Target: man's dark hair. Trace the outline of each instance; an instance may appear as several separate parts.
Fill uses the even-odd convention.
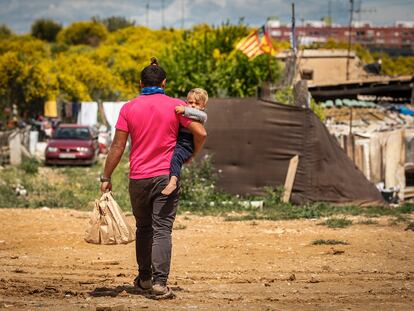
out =
[[[143,69],[141,72],[141,82],[143,85],[148,87],[153,86],[161,86],[163,80],[166,79],[166,73],[163,68],[158,65],[158,61],[155,57],[151,57],[151,64]]]

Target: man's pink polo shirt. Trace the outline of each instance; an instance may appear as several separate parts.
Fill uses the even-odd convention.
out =
[[[176,114],[174,109],[178,105],[186,105],[182,100],[169,97],[163,94],[154,94],[150,95],[142,95],[125,104],[121,109],[115,128],[129,133],[131,138],[130,167],[130,172],[129,177],[132,179],[140,179],[153,177],[170,174],[170,164],[176,143],[179,125],[187,127],[192,121]]]

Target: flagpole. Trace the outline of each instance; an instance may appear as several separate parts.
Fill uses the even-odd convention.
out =
[[[296,43],[295,26],[295,5],[293,1],[292,3],[292,20],[291,24],[292,42],[292,51],[296,56]]]
[[[273,84],[273,76],[272,72],[271,63],[272,54],[269,54],[268,57],[268,65],[269,75],[268,75],[270,84]],[[265,34],[269,33],[268,32],[268,28],[267,30],[268,24],[268,22],[266,22],[265,27]]]
[[[295,4],[296,3],[292,2],[292,12],[291,33],[292,37],[291,42],[292,53],[293,63],[293,70],[291,79],[290,84],[293,85],[293,82],[295,78],[296,72],[296,44],[295,25]]]
[[[350,77],[349,67],[350,63],[350,56],[352,37],[352,28],[353,14],[354,8],[353,10],[354,5],[354,1],[352,0],[350,0],[350,14],[348,30],[348,40],[347,53],[346,72],[346,80],[348,81]]]

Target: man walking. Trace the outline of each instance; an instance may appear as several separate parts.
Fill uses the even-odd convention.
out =
[[[143,69],[141,73],[141,95],[127,103],[122,108],[116,126],[115,136],[105,164],[104,172],[101,178],[101,191],[111,190],[111,175],[121,159],[129,135],[131,139],[129,186],[130,197],[132,208],[136,221],[136,255],[138,267],[138,275],[134,281],[135,286],[145,290],[151,290],[155,298],[160,299],[173,297],[173,293],[167,284],[170,268],[172,247],[171,236],[179,199],[180,187],[168,196],[160,194],[169,181],[170,163],[176,142],[179,126],[186,127],[194,136],[194,155],[200,151],[206,139],[206,131],[200,123],[191,121],[175,113],[175,106],[186,104],[180,100],[169,97],[164,94],[164,90],[166,83],[166,73],[158,64],[156,58],[151,58],[151,64]]]

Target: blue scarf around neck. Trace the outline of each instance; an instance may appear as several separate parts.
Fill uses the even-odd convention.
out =
[[[160,94],[165,94],[165,92],[163,88],[159,87],[143,87],[141,91],[141,95],[145,95]]]

